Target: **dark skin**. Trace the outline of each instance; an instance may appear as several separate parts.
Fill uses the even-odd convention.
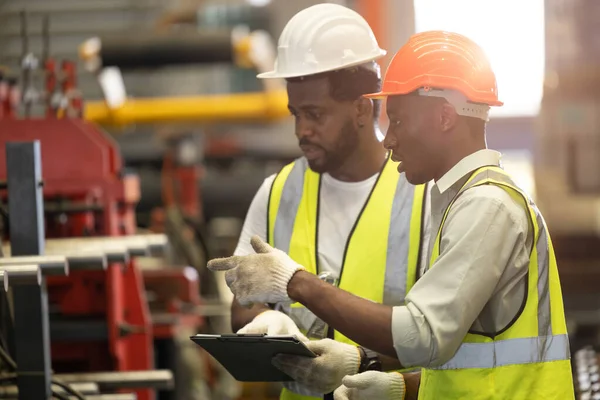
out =
[[[486,148],[484,129],[484,122],[462,117],[455,113],[454,107],[441,98],[432,98],[413,95],[388,97],[386,110],[390,123],[386,136],[383,143],[385,148],[392,151],[392,160],[401,162],[398,168],[398,172],[404,172],[408,181],[416,185],[439,179],[463,158],[479,150]]]
[[[418,392],[420,384],[421,374],[420,372],[415,372],[413,373],[405,373],[403,374],[405,382],[405,400],[418,400]]]
[[[393,158],[403,163],[399,166],[399,172],[405,172],[408,180],[413,184],[420,184],[440,178],[464,157],[486,147],[483,132],[473,132],[468,120],[457,115],[453,107],[443,100],[409,95],[388,98],[387,109],[390,125],[383,145],[393,152]],[[392,307],[368,301],[323,282],[310,273],[299,271],[293,276],[288,285],[288,293],[290,298],[304,305],[329,325],[355,342],[372,350],[393,358],[398,357],[393,345],[393,338],[391,329]]]
[[[288,108],[295,119],[295,134],[311,169],[320,173],[328,173],[337,180],[349,182],[360,182],[378,173],[385,159],[386,151],[376,137],[377,124],[373,114],[373,104],[371,100],[360,98],[353,101],[339,101],[332,97],[329,81],[326,77],[313,77],[308,79],[291,81],[287,83],[288,101]],[[269,309],[267,305],[255,305],[249,309],[242,306],[234,299],[231,310],[231,322],[233,331],[237,331],[250,322],[259,314]]]
[[[337,180],[349,182],[356,182],[364,180],[379,172],[386,154],[376,136],[376,125],[373,114],[373,105],[371,101],[363,98],[352,101],[338,101],[332,97],[328,79],[323,77],[287,82],[288,108],[295,119],[295,133],[301,149],[313,170],[320,173],[328,173]]]

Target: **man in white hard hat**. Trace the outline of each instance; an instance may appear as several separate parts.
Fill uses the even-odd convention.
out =
[[[279,39],[276,65],[273,71],[258,75],[260,79],[281,78],[286,80],[289,100],[288,107],[296,122],[295,132],[304,155],[264,181],[251,203],[235,255],[242,256],[255,254],[257,244],[249,239],[256,236],[287,254],[309,272],[318,275],[322,280],[366,299],[393,306],[403,304],[405,296],[421,272],[420,267],[425,264],[427,241],[426,185],[413,186],[397,173],[397,164],[392,161],[378,138],[379,101],[363,98],[363,94],[380,90],[381,81],[379,68],[375,61],[387,53],[379,47],[367,22],[353,10],[334,4],[320,4],[301,11],[288,22]],[[290,304],[273,297],[269,302],[247,309],[234,300],[232,307],[232,328],[241,333],[295,334],[304,340],[330,338],[309,343],[311,350],[326,357],[330,369],[308,388],[286,383],[281,399],[302,399],[321,398],[339,386],[344,376],[367,370],[382,370],[381,360],[377,354],[361,347],[328,326],[299,303]],[[403,393],[405,384],[401,374],[395,374],[399,393]]]

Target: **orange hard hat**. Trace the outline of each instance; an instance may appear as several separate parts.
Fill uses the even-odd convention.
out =
[[[394,56],[388,67],[381,92],[368,95],[365,97],[376,98],[406,94],[419,90],[425,95],[428,90],[443,91],[456,91],[462,94],[468,102],[482,104],[490,106],[500,106],[504,104],[498,100],[498,93],[495,75],[487,58],[483,51],[475,42],[460,34],[444,31],[428,31],[412,35],[409,40]],[[442,94],[438,97],[447,97]]]

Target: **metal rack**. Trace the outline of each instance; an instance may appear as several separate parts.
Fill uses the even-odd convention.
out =
[[[127,263],[132,256],[161,254],[168,243],[165,235],[137,235],[121,237],[100,237],[45,240],[41,166],[41,153],[39,141],[6,143],[7,178],[10,245],[2,246],[3,254],[11,256],[0,258],[0,278],[6,291],[10,288],[12,292],[14,323],[14,334],[9,339],[16,361],[16,386],[0,386],[0,398],[47,399],[54,393],[52,380],[71,385],[88,399],[98,399],[109,398],[97,393],[101,390],[116,390],[130,388],[148,388],[165,389],[173,386],[173,375],[169,370],[108,372],[77,374],[53,374],[51,369],[49,316],[46,278],[52,276],[68,276],[70,271],[85,270],[106,270],[108,263]],[[110,394],[111,399],[136,399],[136,394]]]

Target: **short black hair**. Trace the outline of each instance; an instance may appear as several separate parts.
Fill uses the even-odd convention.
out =
[[[346,68],[298,78],[288,78],[287,82],[298,82],[310,79],[319,79],[324,77],[328,79],[330,86],[330,94],[333,99],[337,101],[354,101],[366,94],[375,93],[381,91],[382,81],[379,66],[374,62],[370,62],[358,66]],[[381,100],[377,99],[373,99],[373,117],[378,120],[381,109]]]

